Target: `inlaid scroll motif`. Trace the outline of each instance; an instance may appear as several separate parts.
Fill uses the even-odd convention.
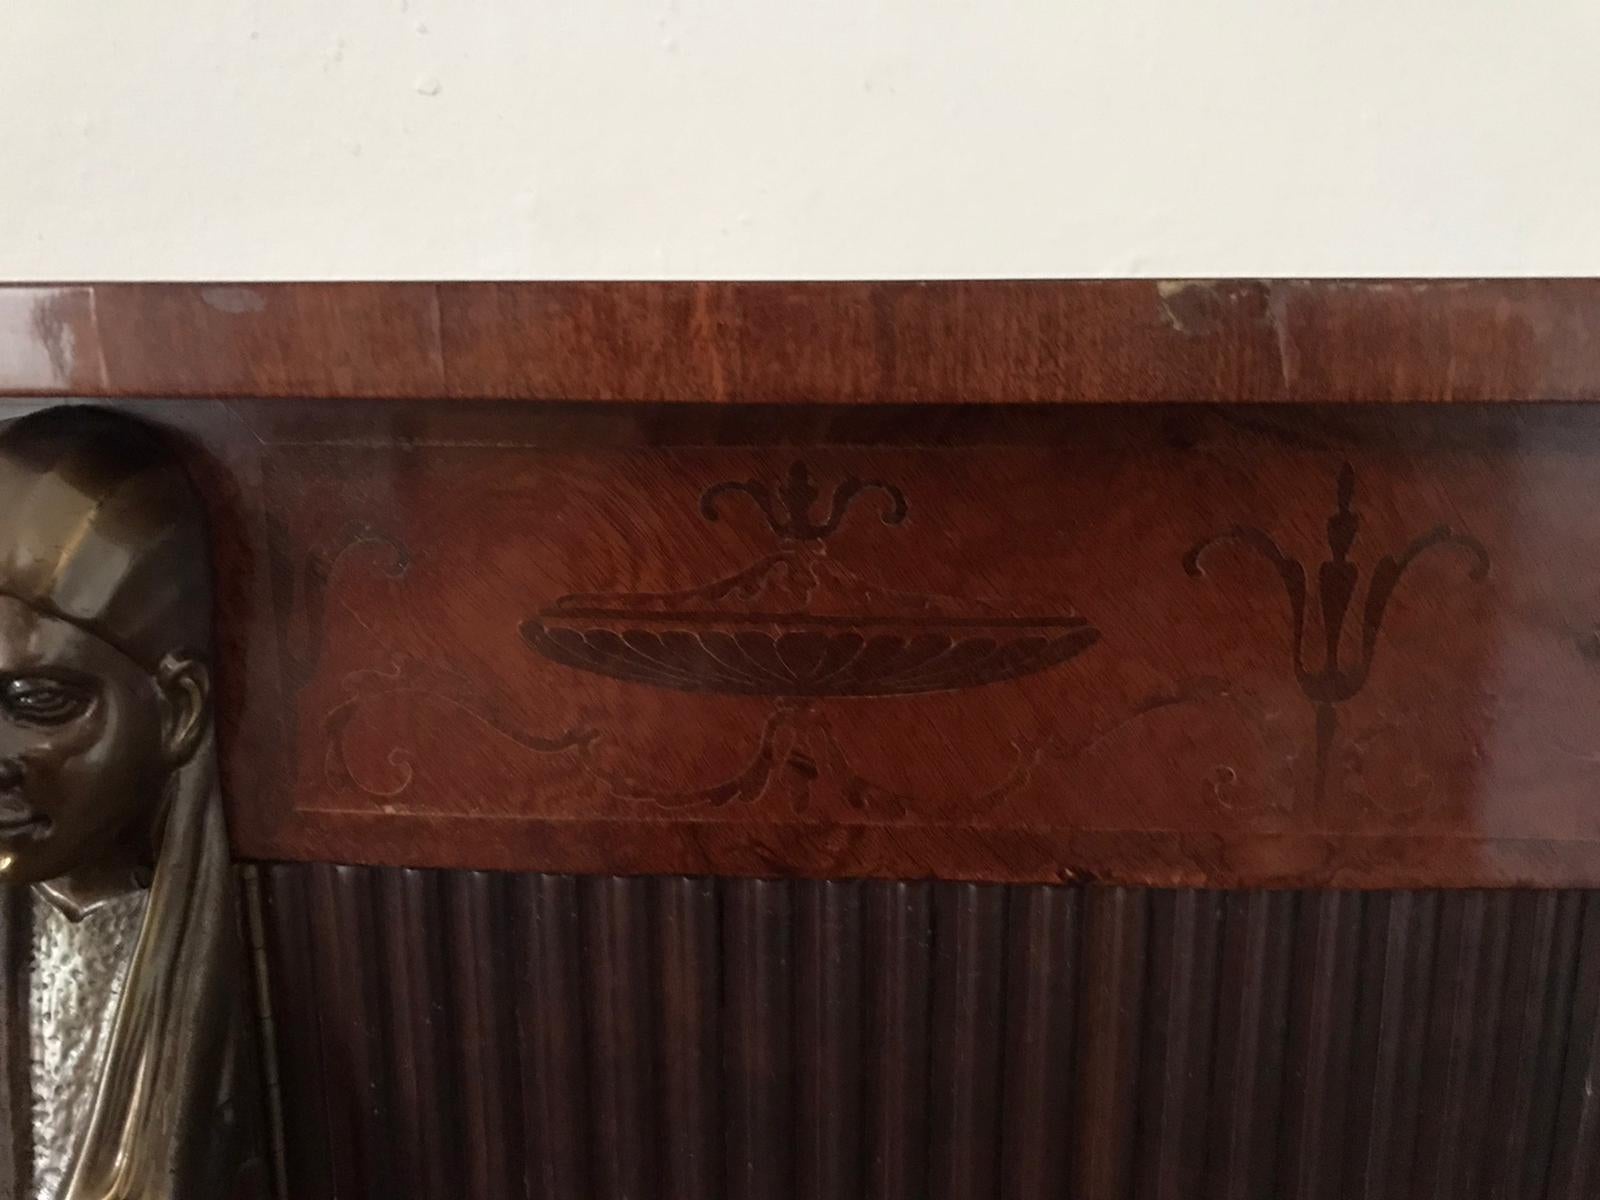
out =
[[[1203,558],[1210,549],[1224,542],[1237,541],[1257,552],[1273,566],[1282,582],[1290,605],[1293,669],[1298,686],[1315,711],[1315,757],[1314,798],[1320,809],[1326,799],[1327,779],[1338,732],[1338,707],[1359,693],[1369,677],[1382,624],[1395,589],[1410,564],[1435,547],[1455,547],[1467,555],[1469,580],[1481,581],[1491,568],[1488,552],[1479,541],[1441,524],[1413,539],[1398,555],[1384,555],[1373,569],[1362,605],[1359,648],[1353,661],[1344,660],[1344,628],[1360,583],[1360,570],[1348,557],[1359,535],[1360,519],[1353,508],[1355,473],[1348,461],[1340,469],[1337,487],[1337,509],[1326,525],[1330,557],[1317,567],[1317,583],[1325,641],[1320,667],[1308,667],[1304,646],[1307,598],[1306,570],[1299,561],[1289,557],[1269,534],[1255,526],[1236,525],[1195,545],[1183,559],[1189,575],[1204,576]]]
[[[282,523],[268,516],[268,540],[270,575],[274,598],[282,615],[279,636],[280,661],[287,682],[296,692],[305,688],[319,670],[326,633],[326,607],[330,587],[344,560],[362,548],[373,550],[373,567],[390,580],[403,580],[411,566],[410,551],[397,537],[365,521],[351,521],[298,557],[291,549],[292,539]]]
[[[559,761],[549,777],[561,781],[574,774],[578,755],[596,733],[586,728],[565,729],[546,737],[528,732],[501,714],[501,703],[461,673],[448,667],[396,653],[386,667],[353,671],[342,680],[346,697],[323,717],[324,779],[335,793],[359,792],[382,802],[382,812],[402,811],[404,797],[416,781],[417,751],[386,733],[385,715],[400,711],[467,718],[478,730],[488,733],[499,747]],[[365,755],[355,746],[366,745]]]
[[[820,707],[824,701],[961,691],[1053,669],[1094,645],[1100,634],[1085,618],[1074,614],[1018,616],[979,603],[893,589],[865,580],[827,555],[824,544],[863,496],[876,495],[884,525],[902,525],[909,507],[898,486],[850,477],[834,488],[824,515],[815,511],[821,493],[804,463],[796,462],[776,488],[758,480],[717,483],[702,494],[699,511],[709,522],[721,519],[723,501],[735,494],[748,497],[779,539],[776,551],[719,580],[683,591],[654,593],[588,593],[563,596],[520,627],[525,640],[545,658],[565,666],[622,681],[692,693],[767,697],[774,705],[748,768],[735,777],[682,792],[607,772],[612,793],[676,808],[746,803],[784,791],[793,810],[806,812],[817,789],[837,796],[846,808],[900,816],[906,799],[859,777],[849,765]]]
[[[292,538],[282,522],[269,516],[267,524],[269,575],[280,620],[277,636],[280,668],[286,686],[295,697],[311,683],[321,666],[326,635],[327,605],[329,591],[344,562],[361,551],[369,551],[371,568],[390,580],[403,580],[411,567],[410,551],[397,537],[365,521],[351,521],[301,555],[294,553]],[[296,761],[300,731],[291,714],[282,727],[285,761]]]

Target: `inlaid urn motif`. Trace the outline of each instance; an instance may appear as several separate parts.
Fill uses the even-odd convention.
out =
[[[767,794],[780,774],[800,780],[793,807],[804,811],[814,790],[831,788],[852,809],[904,815],[906,801],[854,774],[820,707],[823,701],[960,691],[1013,680],[1057,667],[1095,645],[1100,633],[1086,618],[1075,614],[1017,614],[977,602],[894,589],[865,579],[828,555],[825,544],[859,499],[877,500],[880,523],[895,527],[905,522],[909,506],[898,486],[850,477],[835,486],[823,517],[816,516],[820,493],[806,464],[796,461],[776,488],[757,480],[719,483],[703,492],[699,508],[706,521],[719,521],[725,498],[741,495],[753,503],[779,540],[776,550],[731,575],[685,591],[572,594],[559,599],[522,625],[523,636],[543,657],[565,666],[618,680],[691,693],[768,697],[775,703],[748,767],[734,778],[686,791],[667,791],[633,779],[611,778],[614,792],[672,807],[751,802]]]
[[[1012,616],[969,602],[899,591],[868,582],[819,551],[857,497],[876,491],[885,502],[880,518],[885,525],[900,525],[908,509],[898,487],[848,478],[834,490],[827,519],[815,523],[810,516],[818,493],[804,464],[796,462],[774,499],[765,483],[719,483],[702,496],[701,511],[708,520],[719,520],[718,500],[732,491],[750,495],[781,540],[780,549],[743,570],[705,586],[679,592],[574,594],[563,597],[522,626],[526,640],[551,661],[614,678],[684,691],[797,698],[892,696],[965,689],[1030,675],[1065,662],[1095,644],[1100,634],[1085,618],[1075,615]]]

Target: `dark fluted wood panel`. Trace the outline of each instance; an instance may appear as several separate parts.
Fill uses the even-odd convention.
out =
[[[1134,889],[1116,888],[1086,892],[1086,926],[1080,946],[1082,1003],[1075,1033],[1076,1047],[1074,1144],[1070,1172],[1075,1196],[1124,1196],[1132,1185],[1132,1156],[1137,1128],[1137,1109],[1150,893]]]
[[[795,1056],[797,1107],[795,1128],[797,1193],[801,1200],[825,1200],[859,1187],[863,1174],[863,1149],[861,1064],[868,1047],[863,1039],[863,955],[861,885],[853,881],[825,881],[796,884],[797,986],[793,1019],[797,1046],[811,1050]]]
[[[33,1194],[31,1128],[31,1082],[28,1069],[29,1053],[27,973],[9,970],[0,986],[0,1161],[16,1164],[10,1178],[0,1181],[0,1200],[23,1200]],[[27,889],[0,888],[0,953],[7,964],[25,962],[31,943],[31,905]]]
[[[1600,892],[1221,892],[914,883],[588,878],[285,865],[264,871],[269,963],[284,1088],[291,1194],[299,1200],[408,1196],[756,1200],[987,1198],[1010,1200],[1278,1200],[1286,1197],[1593,1200],[1600,1176]]]
[[[792,886],[773,881],[741,880],[726,883],[723,896],[723,937],[725,972],[722,1011],[727,1036],[724,1063],[726,1174],[728,1200],[787,1200],[794,1195],[795,1071]]]
[[[657,1103],[656,1061],[659,1039],[655,1024],[659,983],[652,975],[650,927],[652,912],[649,882],[641,879],[590,879],[579,882],[579,923],[584,990],[579,1000],[588,1049],[587,1068],[591,1076],[588,1136],[593,1194],[600,1200],[653,1200],[658,1190],[662,1121],[673,1116]]]
[[[671,878],[658,880],[654,917],[660,966],[662,1104],[675,1117],[664,1126],[660,1186],[664,1200],[717,1200],[722,1194],[722,1077],[721,1044],[722,957],[719,945],[719,890],[710,880]],[[547,1195],[564,1194],[552,1188]]]
[[[1005,936],[1003,891],[995,887],[958,883],[937,888],[934,903],[934,988],[932,1025],[936,1045],[930,1061],[931,1088],[929,1196],[934,1200],[976,1200],[994,1195],[999,1157],[999,1107]]]
[[[867,1105],[866,1132],[868,1161],[865,1192],[875,1200],[917,1200],[926,1196],[929,1063],[932,1046],[931,1014],[933,925],[931,899],[934,885],[910,881],[866,885],[868,918],[865,953],[867,1044],[871,1049],[874,1069],[863,1072]]]
[[[1278,1114],[1284,1089],[1284,1062],[1295,894],[1283,892],[1233,893],[1225,896],[1215,1045],[1208,1116],[1206,1194],[1219,1200],[1241,1200],[1266,1195],[1277,1185],[1281,1120],[1262,1121],[1260,1113]]]
[[[1076,968],[1081,904],[1080,892],[1061,888],[1017,888],[1007,897],[1006,976],[1003,1031],[1005,1042],[1001,1122],[1002,1134],[1001,1195],[1005,1200],[1042,1200],[1059,1195],[1067,1158],[1073,1026],[1076,1009]]]
[[[518,1019],[524,1146],[528,1159],[528,1194],[536,1198],[591,1194],[591,1159],[587,1144],[591,1092],[585,1056],[584,997],[582,974],[583,941],[578,930],[578,882],[570,877],[535,875],[514,880],[518,975],[514,1000]],[[695,1125],[703,1118],[692,1109],[686,1109]]]
[[[456,1193],[455,1181],[461,1177],[460,1145],[449,1137],[444,1115],[453,1098],[439,1083],[448,1077],[454,1043],[446,1016],[450,1001],[438,992],[440,980],[448,978],[448,935],[440,898],[440,877],[428,872],[405,870],[385,873],[376,880],[380,916],[386,935],[383,942],[393,1029],[391,1048],[406,1048],[392,1060],[395,1158],[418,1200],[445,1200]]]
[[[1187,891],[1156,893],[1152,903],[1150,958],[1146,983],[1147,1002],[1142,1051],[1140,1089],[1143,1097],[1137,1153],[1136,1195],[1151,1200],[1179,1200],[1190,1195],[1205,1163],[1205,1131],[1217,998],[1218,944],[1222,896],[1215,892]]]

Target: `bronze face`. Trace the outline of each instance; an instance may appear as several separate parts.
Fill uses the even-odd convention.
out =
[[[60,880],[59,897],[79,906],[146,880],[154,860],[167,778],[192,753],[207,716],[209,682],[199,659],[209,638],[210,586],[200,505],[170,450],[145,427],[107,412],[57,408],[19,420],[0,433],[0,505],[9,525],[0,541],[0,881],[26,883]]]
[[[12,597],[0,596],[0,880],[34,883],[72,874],[92,864],[98,872],[132,876],[151,863],[165,780],[191,747],[205,685],[193,666],[165,672],[167,679],[157,678],[113,646],[65,620],[41,614]]]

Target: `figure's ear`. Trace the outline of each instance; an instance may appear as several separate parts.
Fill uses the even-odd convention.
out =
[[[176,767],[188,761],[202,741],[210,714],[211,681],[207,667],[201,661],[169,655],[160,664],[156,678],[161,698],[163,755],[169,766]]]

